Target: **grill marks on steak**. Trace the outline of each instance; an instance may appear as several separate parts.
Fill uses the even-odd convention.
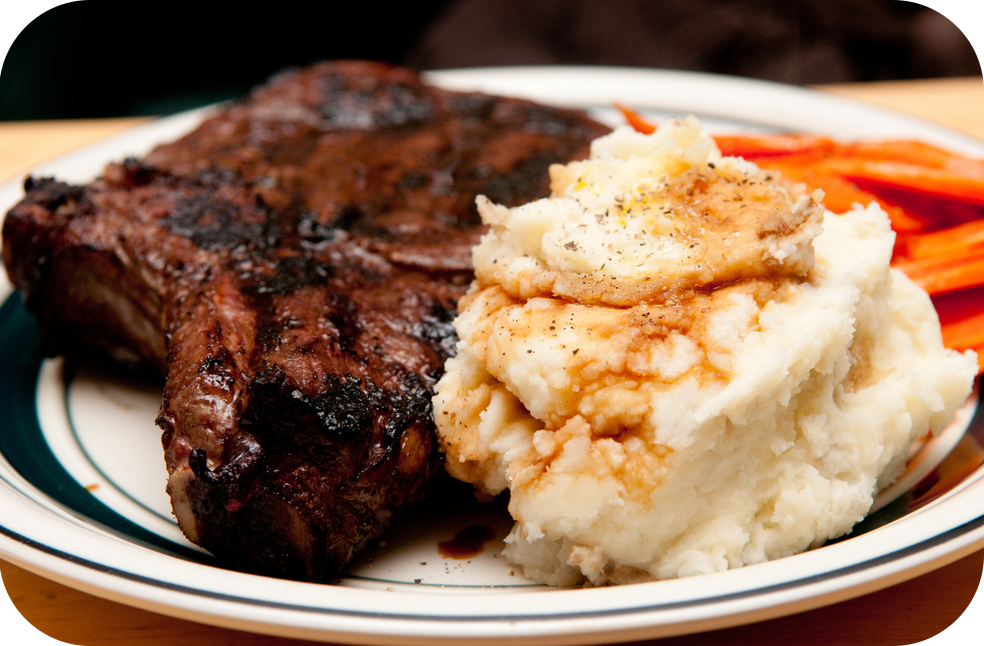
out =
[[[167,377],[160,415],[173,509],[183,532],[232,568],[317,582],[329,579],[420,495],[440,465],[431,417],[431,390],[456,342],[450,320],[470,278],[470,249],[481,233],[473,202],[479,192],[511,205],[548,194],[547,164],[587,155],[589,141],[607,130],[578,114],[509,99],[445,92],[422,84],[413,72],[364,63],[323,64],[281,75],[178,141],[158,148],[144,159],[109,165],[100,180],[80,188],[48,180],[30,180],[26,198],[8,214],[4,228],[4,257],[8,272],[37,316],[48,352],[67,352],[81,344],[98,347],[123,360],[156,365]]]

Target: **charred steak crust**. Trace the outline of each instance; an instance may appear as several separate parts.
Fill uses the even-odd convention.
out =
[[[119,360],[156,366],[167,378],[159,416],[173,508],[182,531],[229,567],[286,578],[326,582],[417,499],[440,466],[430,403],[431,391],[456,343],[450,320],[471,277],[470,248],[482,233],[473,202],[479,193],[510,206],[548,194],[547,165],[587,155],[589,142],[608,130],[581,114],[512,99],[445,91],[425,85],[412,71],[369,63],[324,63],[281,74],[174,143],[160,146],[143,159],[108,165],[102,177],[87,186],[70,186],[51,179],[29,179],[24,200],[7,213],[3,233],[3,255],[8,273],[38,320],[47,353],[68,353],[81,346],[97,347]]]

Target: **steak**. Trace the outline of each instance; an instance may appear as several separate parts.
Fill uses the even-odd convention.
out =
[[[419,498],[442,466],[432,422],[431,391],[456,343],[451,320],[471,277],[470,249],[483,232],[473,203],[478,193],[512,206],[549,194],[547,165],[587,156],[589,142],[608,130],[580,113],[475,93],[456,93],[425,85],[413,71],[371,63],[338,61],[285,72],[173,143],[158,147],[144,158],[109,164],[99,179],[85,186],[71,186],[49,178],[28,178],[25,198],[8,213],[3,227],[3,257],[9,275],[38,321],[44,351],[51,356],[94,347],[122,362],[152,365],[167,378],[159,415],[173,512],[184,534],[233,569],[300,580],[327,581]]]

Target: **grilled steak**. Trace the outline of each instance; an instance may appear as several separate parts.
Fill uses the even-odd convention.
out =
[[[6,269],[40,324],[45,351],[53,355],[93,346],[122,361],[152,364],[167,377],[160,415],[172,507],[182,531],[232,568],[300,580],[327,581],[413,502],[440,468],[430,408],[431,389],[456,343],[450,321],[471,278],[470,248],[481,232],[473,201],[478,193],[510,206],[548,194],[547,165],[587,155],[589,141],[608,130],[582,115],[518,100],[444,91],[423,84],[413,72],[369,63],[327,63],[282,74],[176,142],[159,147],[143,159],[108,165],[100,179],[86,186],[70,186],[51,179],[28,179],[25,199],[7,214],[2,235]]]

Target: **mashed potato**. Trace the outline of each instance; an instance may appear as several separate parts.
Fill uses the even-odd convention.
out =
[[[942,429],[969,394],[977,368],[973,352],[963,355],[943,349],[937,317],[926,294],[889,265],[894,237],[885,214],[876,204],[838,216],[821,209],[822,194],[804,195],[748,162],[722,156],[694,119],[665,124],[652,136],[621,129],[594,142],[590,160],[551,168],[553,197],[509,210],[480,197],[478,210],[491,229],[474,252],[477,279],[454,322],[461,341],[435,396],[435,417],[450,473],[490,497],[508,489],[515,525],[503,553],[532,579],[553,585],[622,583],[719,571],[793,554],[848,532],[868,511],[874,493],[901,473],[910,443],[930,430]]]

